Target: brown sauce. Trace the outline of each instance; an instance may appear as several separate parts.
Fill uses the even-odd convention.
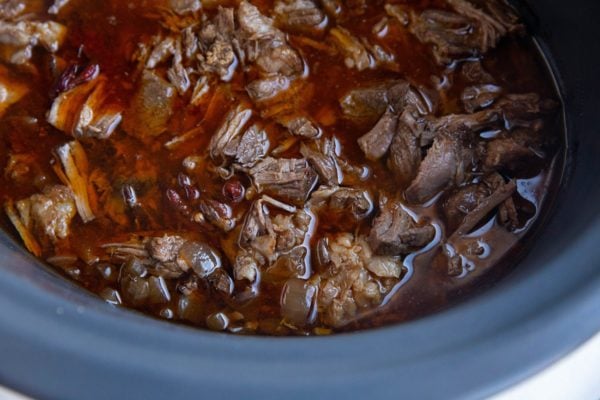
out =
[[[198,106],[190,105],[191,89],[174,96],[173,111],[163,132],[151,138],[127,133],[128,110],[140,87],[139,44],[150,45],[155,38],[179,35],[183,27],[191,25],[197,30],[219,12],[213,4],[237,8],[238,1],[206,2],[203,9],[181,14],[169,10],[170,1],[94,1],[72,0],[55,16],[41,11],[29,19],[57,21],[66,27],[67,35],[59,50],[52,54],[38,45],[27,64],[0,64],[0,76],[28,87],[28,94],[14,104],[0,117],[0,159],[5,172],[0,175],[0,197],[3,203],[24,200],[50,186],[65,184],[57,174],[56,148],[75,139],[46,121],[53,101],[51,94],[68,65],[97,65],[106,81],[108,103],[123,110],[123,121],[107,139],[87,138],[78,139],[87,156],[91,206],[96,218],[85,224],[79,214],[70,219],[68,237],[50,240],[38,231],[33,233],[42,248],[40,256],[62,274],[111,302],[136,309],[153,316],[199,327],[248,334],[289,335],[322,334],[374,327],[411,320],[441,310],[487,288],[509,273],[531,239],[531,228],[540,222],[561,176],[564,135],[560,108],[533,116],[544,123],[536,134],[544,140],[535,150],[537,158],[514,171],[499,171],[506,184],[515,183],[516,191],[510,196],[518,212],[518,223],[510,229],[500,225],[496,206],[469,231],[448,241],[456,227],[446,216],[442,205],[457,188],[482,182],[486,175],[478,164],[467,170],[468,177],[421,205],[402,201],[402,209],[422,225],[431,225],[436,232],[431,242],[407,253],[392,255],[403,271],[397,278],[370,277],[380,285],[378,298],[337,324],[321,309],[319,293],[311,297],[306,323],[291,321],[282,311],[282,293],[290,280],[310,282],[317,292],[325,290],[322,281],[332,272],[318,262],[317,247],[324,236],[332,241],[342,232],[366,238],[377,220],[381,195],[401,196],[411,182],[401,182],[384,159],[368,161],[358,140],[373,128],[375,122],[348,118],[340,108],[340,100],[352,90],[396,80],[408,81],[415,88],[421,88],[439,103],[432,115],[466,114],[460,95],[472,84],[461,72],[466,64],[479,62],[504,94],[536,93],[540,99],[559,100],[549,70],[532,39],[523,34],[508,34],[483,55],[474,55],[446,64],[437,62],[432,55],[432,44],[422,42],[409,28],[385,13],[384,2],[341,1],[342,12],[338,15],[327,14],[323,28],[307,33],[276,24],[286,35],[287,45],[299,53],[306,71],[292,81],[300,88],[290,99],[296,112],[309,116],[322,132],[322,138],[335,138],[339,159],[354,167],[354,173],[345,171],[342,185],[369,192],[374,208],[359,221],[349,217],[349,208],[309,210],[306,205],[267,193],[290,206],[306,210],[311,220],[301,243],[305,264],[293,274],[272,269],[277,260],[258,267],[259,277],[253,282],[234,279],[233,265],[240,250],[240,231],[253,204],[260,197],[247,170],[240,167],[227,180],[219,175],[218,164],[207,155],[211,140],[222,125],[228,112],[240,103],[255,110],[245,127],[257,123],[269,138],[271,153],[284,143],[292,143],[275,157],[303,159],[300,143],[314,140],[293,136],[272,116],[274,107],[257,105],[248,95],[246,85],[261,75],[256,66],[237,67],[228,83],[207,72],[210,89]],[[146,272],[124,284],[134,261],[117,257],[110,244],[161,237],[166,233],[211,246],[221,261],[221,276],[195,277],[193,267],[176,277]],[[362,70],[349,68],[328,32],[338,25],[355,36],[378,44],[393,56],[393,61]],[[223,229],[206,221],[206,212],[200,212],[202,201],[209,200],[230,208],[233,229]],[[409,17],[431,9],[454,10],[443,0],[388,1],[403,8]],[[151,278],[156,278],[142,301],[123,292]],[[233,201],[224,186],[228,182],[245,191],[242,201]],[[276,1],[252,1],[264,15],[272,15]],[[460,255],[461,273],[449,274],[448,257]],[[167,143],[189,131],[196,131],[180,145],[166,147]],[[280,208],[268,206],[271,219],[290,214]],[[160,63],[153,71],[164,77],[170,62]],[[126,187],[134,190],[135,205],[128,207]],[[185,160],[198,155],[196,168],[185,168]],[[7,217],[2,222],[6,231],[17,234]],[[421,148],[423,159],[431,147],[431,142]],[[373,28],[380,23],[384,34],[376,35]]]

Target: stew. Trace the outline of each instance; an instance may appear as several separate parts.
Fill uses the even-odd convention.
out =
[[[246,334],[289,335],[322,335],[406,321],[440,310],[492,285],[515,265],[530,230],[541,217],[560,178],[565,144],[560,100],[544,60],[513,7],[504,0],[255,0],[19,1],[0,1],[0,177],[5,230],[18,234],[29,252],[113,305],[137,309],[155,317],[218,331]]]

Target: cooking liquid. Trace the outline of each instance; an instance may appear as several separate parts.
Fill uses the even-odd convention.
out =
[[[70,239],[44,248],[44,259],[59,254],[91,259],[101,253],[100,245],[127,240],[132,232],[161,236],[162,232],[193,232],[226,255],[237,247],[237,237],[216,232],[199,232],[199,226],[176,210],[164,195],[167,189],[176,187],[183,158],[203,151],[226,114],[240,98],[247,98],[245,86],[249,78],[238,70],[230,83],[230,95],[215,95],[207,107],[185,107],[188,99],[181,98],[166,135],[153,142],[143,142],[119,130],[109,140],[88,140],[83,143],[90,162],[90,170],[97,168],[105,172],[115,189],[128,182],[136,187],[141,204],[150,210],[151,218],[135,218],[116,202],[111,213],[121,215],[126,224],[119,225],[104,215],[85,225],[77,216],[72,222]],[[406,257],[404,277],[380,308],[344,327],[340,331],[368,328],[411,320],[445,308],[489,287],[512,270],[531,240],[530,229],[545,216],[548,201],[559,184],[563,163],[564,134],[562,115],[558,112],[545,118],[544,134],[556,137],[555,153],[547,155],[545,163],[515,177],[522,201],[531,203],[533,212],[515,234],[497,225],[493,214],[470,235],[447,245],[444,216],[439,213],[439,203],[434,201],[424,207],[407,207],[418,219],[430,221],[437,229],[436,240],[425,249]],[[450,87],[440,98],[440,114],[463,113],[459,95],[467,85],[454,70],[458,65],[443,67],[434,62],[430,49],[398,24],[388,23],[387,34],[377,41],[397,57],[395,71],[381,69],[358,71],[346,68],[340,56],[330,57],[308,45],[299,35],[289,35],[289,43],[301,52],[308,66],[308,74],[299,105],[321,125],[326,133],[337,138],[342,150],[342,157],[354,165],[367,166],[371,174],[369,179],[356,185],[375,194],[379,192],[396,193],[399,185],[384,163],[366,161],[356,141],[372,127],[343,119],[338,100],[352,88],[390,79],[405,79],[418,86],[434,89],[434,82],[452,80]],[[68,65],[77,61],[80,47],[91,61],[98,64],[111,83],[114,101],[127,106],[135,88],[132,78],[137,64],[130,61],[139,41],[148,43],[153,36],[164,31],[159,19],[146,12],[145,2],[72,0],[68,9],[57,18],[69,31],[67,41],[58,53]],[[0,159],[5,167],[11,153],[26,154],[31,160],[30,180],[17,182],[0,173],[0,198],[18,200],[39,192],[40,183],[60,183],[52,169],[52,149],[69,140],[68,136],[49,125],[44,118],[51,104],[48,95],[55,79],[51,72],[49,55],[41,51],[33,57],[39,73],[15,69],[8,71],[14,78],[27,83],[33,89],[27,97],[8,111],[0,122]],[[541,98],[559,99],[544,59],[530,38],[507,38],[482,58],[482,64],[506,93],[538,93]],[[230,301],[201,288],[185,298],[178,293],[175,283],[168,282],[171,296],[170,304],[140,308],[145,313],[204,328],[206,317],[215,312],[234,309]],[[252,333],[285,335],[312,332],[308,330],[294,331],[281,324],[280,309],[281,282],[262,281],[257,299],[234,308],[244,315],[245,321],[254,321]],[[58,271],[94,293],[100,293],[107,288],[118,288],[119,265],[107,263],[91,265],[79,261]],[[372,27],[385,16],[382,1],[371,1],[365,12],[338,22],[355,35],[372,37]],[[330,213],[325,219],[317,216],[311,238],[312,246],[326,233],[352,232],[357,228],[346,216]],[[463,274],[457,278],[448,276],[444,249],[466,255],[469,245],[484,249],[480,255],[465,256]],[[197,174],[191,177],[203,195],[225,201],[221,193],[223,181],[214,174]],[[180,134],[201,125],[203,133],[194,137],[183,146],[168,151],[163,145],[175,133]],[[273,144],[288,137],[278,125],[270,123],[264,126]],[[444,2],[434,0],[410,1],[415,10],[431,7],[445,8]],[[232,204],[234,215],[243,215],[252,202]],[[358,226],[358,231],[367,235],[374,215]],[[264,12],[272,8],[273,1],[252,1]],[[301,157],[296,146],[280,156]],[[5,216],[3,222],[6,231],[15,232]],[[247,188],[251,184],[244,175],[238,177]],[[188,312],[177,312],[192,302]]]

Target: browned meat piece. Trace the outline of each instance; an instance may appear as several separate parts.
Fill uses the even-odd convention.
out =
[[[322,133],[320,128],[312,121],[308,117],[304,116],[300,116],[292,117],[285,116],[278,118],[278,122],[288,129],[292,135],[297,136],[308,139],[315,139],[319,137]]]
[[[391,106],[386,111],[374,127],[369,132],[358,139],[358,144],[365,155],[367,159],[374,161],[381,159],[388,151],[396,133],[398,125],[398,116]]]
[[[475,153],[473,149],[463,145],[460,133],[451,135],[447,134],[439,135],[434,141],[433,145],[428,151],[426,156],[420,165],[417,176],[405,192],[405,197],[410,203],[417,204],[421,204],[427,202],[440,192],[450,186],[461,184],[465,179],[466,174],[470,166],[474,164]]]
[[[300,31],[307,31],[320,30],[324,29],[327,22],[327,17],[312,0],[280,0],[275,3],[274,10],[278,21],[287,28]]]
[[[414,88],[407,81],[398,80],[380,84],[354,89],[350,91],[340,99],[340,105],[345,116],[355,119],[374,120],[380,117],[390,107],[398,113],[400,113],[407,107],[413,108],[417,112],[422,115],[428,114],[434,112],[434,103],[427,94]]]
[[[217,132],[213,136],[209,144],[209,153],[214,160],[222,161],[227,155],[232,156],[237,155],[237,145],[240,140],[239,136],[252,115],[252,111],[243,107],[241,104],[227,114],[223,123]]]
[[[342,172],[338,164],[334,139],[323,139],[314,143],[312,146],[304,143],[302,143],[300,151],[301,153],[308,161],[318,174],[323,184],[332,186],[341,184],[343,179]]]
[[[515,12],[504,0],[497,0],[482,2],[480,8],[466,0],[448,0],[455,12],[429,9],[419,14],[413,13],[411,17],[410,30],[421,42],[433,45],[433,54],[439,64],[446,64],[457,58],[464,58],[485,53],[496,46],[500,39],[508,34],[522,30],[522,26],[518,24]]]
[[[233,162],[243,167],[248,168],[255,164],[266,156],[269,150],[270,142],[265,131],[260,129],[257,125],[253,125],[240,137],[236,137],[229,142],[225,148],[224,155],[232,158]]]
[[[465,88],[461,96],[464,107],[467,112],[472,113],[476,111],[490,106],[500,97],[502,90],[500,87],[492,84],[484,84],[482,85],[476,85]]]
[[[310,207],[319,211],[326,206],[332,211],[341,212],[351,211],[352,215],[355,220],[360,220],[370,215],[373,209],[373,202],[370,193],[364,190],[354,188],[342,187],[322,187],[312,194],[310,201]]]
[[[500,205],[509,200],[509,205],[514,209],[514,204],[510,199],[516,190],[516,185],[514,181],[510,181],[506,184],[503,178],[497,174],[489,176],[481,183],[482,187],[476,189],[471,187],[471,194],[463,197],[466,202],[460,203],[460,196],[458,199],[459,204],[455,201],[448,206],[462,206],[467,212],[462,222],[453,234],[449,237],[448,241],[451,242],[455,238],[467,234],[481,222],[483,218]]]
[[[502,114],[504,118],[506,127],[510,129],[517,127],[534,128],[540,115],[553,111],[559,105],[551,100],[542,100],[538,94],[534,93],[526,93],[524,94],[509,94],[504,96],[498,100],[494,108],[498,109]]]
[[[218,37],[203,56],[199,56],[201,65],[204,72],[217,74],[224,81],[229,81],[233,75],[233,71],[236,63],[236,57],[232,44]]]
[[[348,233],[340,233],[327,241],[329,260],[327,267],[319,276],[319,288],[317,298],[318,317],[321,322],[331,327],[341,327],[367,311],[380,305],[385,296],[398,281],[402,275],[402,266],[400,260],[395,257],[378,257],[373,255],[369,246],[363,239],[357,238]]]
[[[54,242],[58,240],[67,238],[69,234],[69,226],[71,221],[76,214],[76,208],[72,192],[69,188],[59,185],[45,187],[41,194],[35,194],[28,198],[19,201],[15,204],[19,219],[24,228],[35,235],[44,235]]]
[[[451,195],[442,202],[442,208],[446,221],[448,230],[451,231],[455,230],[462,222],[465,216],[476,208],[484,199],[490,195],[490,191],[488,185],[476,183],[462,186],[454,190]]]
[[[417,120],[414,130],[420,139],[421,146],[425,146],[431,144],[434,139],[443,132],[458,132],[462,131],[476,133],[486,129],[501,127],[502,119],[501,113],[495,108],[480,111],[470,114],[451,114],[440,117],[435,117],[429,115]]]
[[[261,13],[258,8],[246,0],[240,2],[237,12],[237,20],[241,30],[253,39],[281,39],[282,34],[278,29],[274,27],[273,20]]]
[[[425,246],[433,240],[435,234],[435,230],[432,225],[419,226],[413,219],[403,208],[399,201],[382,196],[379,203],[380,210],[378,216],[374,220],[368,240],[371,247],[376,254],[397,256],[415,251]]]
[[[0,43],[18,48],[42,46],[49,52],[56,52],[65,39],[68,30],[61,24],[51,21],[44,22],[32,21],[24,21],[14,22],[0,21]]]
[[[344,62],[348,68],[356,68],[359,72],[375,66],[375,61],[372,56],[364,45],[346,29],[338,26],[338,27],[331,29],[330,34],[334,42],[345,57]]]
[[[370,195],[367,191],[350,188],[340,188],[331,195],[329,202],[329,207],[334,210],[341,211],[345,211],[349,209],[356,220],[361,220],[370,214],[373,209],[373,202]]]
[[[480,23],[482,48],[483,53],[494,47],[502,37],[508,34],[521,31],[523,27],[519,22],[519,18],[514,8],[505,0],[478,1],[476,0],[448,0],[448,3],[460,14],[468,17]]]
[[[146,244],[146,248],[150,256],[161,263],[174,262],[176,261],[180,250],[186,240],[179,236],[173,235],[163,235],[165,236],[150,238]]]
[[[267,193],[285,200],[296,202],[303,202],[307,200],[311,192],[315,187],[318,178],[317,174],[305,159],[276,159],[268,157],[253,167],[249,172],[257,189],[261,193]]]
[[[229,81],[232,77],[238,62],[236,54],[234,50],[233,43],[235,25],[234,10],[231,8],[224,8],[220,7],[215,17],[203,25],[199,35],[199,43],[202,53],[197,56],[201,70],[207,73],[213,73],[217,75],[224,81]]]
[[[271,99],[289,88],[290,84],[289,78],[281,75],[276,75],[253,81],[247,85],[246,89],[251,99],[255,102],[259,102]]]
[[[169,121],[173,113],[176,91],[174,87],[166,81],[154,73],[149,71],[144,71],[141,81],[128,109],[124,114],[123,127],[127,133],[140,138],[151,137],[155,137],[165,132]]]
[[[512,137],[504,137],[495,139],[487,143],[486,153],[484,161],[484,167],[493,170],[504,170],[512,172],[521,170],[530,163],[539,159],[535,152],[528,147],[520,143]]]
[[[237,12],[237,20],[239,24],[245,55],[250,62],[255,62],[264,76],[279,74],[286,76],[290,76],[299,75],[303,72],[304,66],[302,59],[297,51],[292,48],[286,41],[285,34],[275,27],[272,19],[260,13],[257,7],[245,0],[240,3]]]
[[[493,84],[495,81],[493,77],[484,69],[480,61],[469,61],[462,64],[461,71],[461,76],[467,81],[473,84]]]
[[[265,75],[281,74],[285,76],[295,76],[302,74],[304,67],[303,61],[298,52],[288,45],[280,45],[282,46],[273,47],[263,52],[260,57],[257,58],[256,65],[262,70]]]
[[[169,81],[177,90],[181,95],[185,94],[191,85],[190,76],[189,78],[188,70],[184,67],[183,62],[182,43],[179,37],[175,44],[175,50],[173,56],[171,67],[167,71],[167,77]]]
[[[220,257],[215,250],[206,243],[187,239],[179,235],[164,234],[160,237],[139,237],[127,242],[109,243],[102,246],[114,260],[129,263],[133,261],[144,267],[147,272],[154,276],[168,279],[181,277],[186,271],[191,271],[201,278],[206,278],[222,266]]]
[[[400,118],[397,129],[397,133],[394,137],[390,148],[390,152],[387,163],[389,169],[393,171],[399,182],[403,184],[410,182],[415,176],[421,162],[422,152],[419,143],[419,137],[415,134],[416,126],[416,122],[410,112],[405,111]]]

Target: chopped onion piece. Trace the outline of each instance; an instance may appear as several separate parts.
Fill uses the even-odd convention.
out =
[[[314,306],[317,292],[317,287],[303,280],[294,278],[287,281],[282,293],[281,304],[282,317],[291,323],[297,326],[304,326],[314,321],[316,311]]]

